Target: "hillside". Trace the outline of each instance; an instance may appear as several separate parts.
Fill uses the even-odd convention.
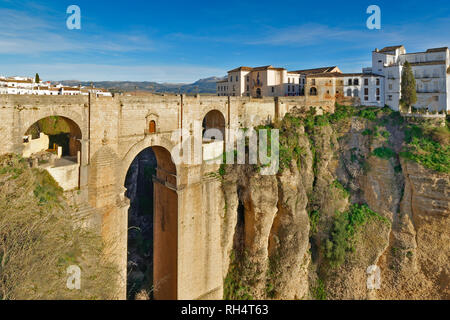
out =
[[[85,299],[93,300],[104,299],[114,299],[116,290],[115,280],[117,273],[117,267],[103,260],[103,246],[101,236],[88,228],[79,227],[85,221],[77,218],[77,209],[68,205],[61,189],[47,171],[38,169],[31,169],[25,159],[15,155],[1,155],[0,160],[0,300],[18,300]],[[81,267],[81,290],[68,290],[67,285],[68,278],[67,268],[74,265]]]
[[[103,81],[93,82],[87,81],[67,80],[61,81],[62,84],[70,86],[77,86],[81,84],[83,86],[89,86],[92,84],[96,87],[108,89],[113,92],[145,91],[149,92],[184,93],[216,93],[216,81],[220,80],[223,78],[213,77],[202,79],[190,84],[176,83],[161,83],[145,81],[146,82],[126,81]]]

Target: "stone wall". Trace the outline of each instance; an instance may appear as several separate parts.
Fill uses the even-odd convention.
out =
[[[122,290],[118,294],[119,299],[126,296],[127,237],[129,200],[125,197],[125,177],[134,158],[145,148],[158,146],[171,153],[176,145],[183,140],[175,133],[182,128],[192,133],[195,121],[201,124],[208,111],[217,110],[222,114],[227,128],[251,127],[281,118],[292,108],[320,107],[328,112],[333,110],[334,102],[321,100],[316,97],[312,100],[307,97],[296,97],[255,99],[247,97],[185,96],[170,95],[97,97],[93,96],[48,96],[0,95],[0,133],[4,138],[0,148],[0,153],[23,153],[23,136],[31,125],[41,119],[51,116],[60,116],[70,119],[79,127],[81,148],[80,183],[78,200],[95,209],[101,216],[101,232],[108,246],[109,258],[120,266],[122,273]],[[176,271],[177,287],[172,286],[160,295],[186,299],[221,298],[223,269],[221,228],[223,223],[224,202],[219,181],[210,176],[219,170],[217,165],[176,165],[175,194],[164,202],[154,202],[163,209],[155,213],[156,217],[166,216],[164,212],[177,212],[177,226],[171,225],[177,233],[176,237],[171,239],[170,253],[161,249],[170,259],[165,265],[176,262],[172,273]],[[156,123],[156,133],[149,133],[149,125],[152,120]],[[158,168],[164,168],[170,159],[158,163]]]

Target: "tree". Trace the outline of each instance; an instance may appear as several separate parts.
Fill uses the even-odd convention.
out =
[[[38,73],[36,73],[35,78],[35,83],[40,83],[40,78]]]
[[[401,97],[400,104],[408,108],[417,102],[416,83],[412,70],[410,63],[406,61],[403,67],[402,77],[401,84]]]

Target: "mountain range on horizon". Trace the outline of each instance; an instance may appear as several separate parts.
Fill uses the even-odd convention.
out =
[[[141,91],[163,93],[216,93],[216,82],[225,78],[222,77],[210,77],[208,78],[201,79],[193,83],[161,83],[150,81],[82,81],[74,80],[52,81],[52,83],[60,83],[67,86],[89,86],[94,85],[95,87],[107,89],[112,92],[124,92]]]

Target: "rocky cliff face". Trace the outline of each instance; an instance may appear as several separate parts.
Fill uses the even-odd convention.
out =
[[[233,299],[450,299],[449,283],[450,191],[450,176],[445,168],[439,172],[428,169],[422,165],[399,156],[405,145],[404,138],[407,126],[397,115],[387,111],[375,112],[370,111],[346,112],[345,108],[334,115],[316,116],[295,111],[273,126],[281,131],[280,161],[282,169],[276,176],[261,176],[256,165],[229,165],[224,176],[223,191],[226,204],[223,228],[224,286],[224,298]],[[367,285],[369,267],[380,270],[381,287],[373,289]],[[448,153],[448,145],[443,150]]]

